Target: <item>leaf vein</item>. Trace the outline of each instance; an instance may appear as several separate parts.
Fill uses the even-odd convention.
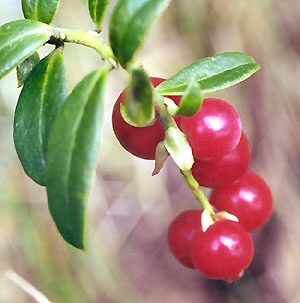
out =
[[[220,73],[218,73],[210,74],[209,76],[198,79],[196,77],[196,81],[199,82],[208,80],[216,76],[218,76],[229,72],[239,68],[242,67],[244,67],[254,65],[254,66],[258,64],[255,63],[249,63],[245,64],[237,65],[236,66],[230,69],[228,69]],[[184,83],[172,86],[174,87],[172,88],[183,88],[189,84],[189,82],[184,82]],[[238,79],[242,79],[244,74],[246,76],[252,73],[252,70],[248,72],[246,73],[245,73],[238,78]],[[209,90],[203,89],[202,92],[209,92]],[[257,70],[257,68],[256,67],[253,71]]]
[[[34,10],[34,14],[35,20],[38,20],[38,2],[39,4],[38,0],[35,1]]]
[[[94,86],[96,82],[96,78],[94,78],[93,85],[90,86],[90,90],[87,95],[87,99],[86,103],[82,109],[82,112],[80,113],[80,117],[77,124],[74,128],[75,130],[75,134],[72,138],[72,144],[70,156],[70,159],[68,159],[68,167],[66,173],[67,177],[66,184],[67,191],[66,189],[66,206],[67,212],[69,215],[70,211],[71,204],[70,197],[70,193],[72,190],[71,186],[70,177],[72,170],[72,166],[74,155],[74,151],[77,145],[77,141],[78,131],[80,129],[82,120],[83,120],[84,114],[91,94],[93,90]],[[73,229],[73,224],[71,220],[70,221],[70,216],[68,216],[68,226],[69,226],[72,231]]]
[[[49,78],[49,71],[51,67],[52,63],[54,59],[54,56],[52,56],[49,61],[47,67],[45,71],[45,79],[42,87],[41,94],[41,99],[39,115],[39,130],[38,128],[40,146],[41,148],[41,152],[43,156],[42,159],[43,165],[45,165],[45,156],[43,148],[44,139],[43,136],[43,127],[45,123],[44,121],[45,119],[44,115],[45,99],[45,95]]]

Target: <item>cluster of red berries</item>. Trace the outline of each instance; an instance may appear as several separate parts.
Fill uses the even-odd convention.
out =
[[[270,217],[272,210],[272,197],[270,189],[261,177],[248,169],[251,157],[250,147],[247,138],[242,131],[240,117],[232,105],[221,99],[210,98],[204,100],[200,109],[194,116],[177,118],[176,121],[181,131],[185,134],[193,152],[195,162],[192,168],[192,173],[194,177],[201,186],[212,188],[210,202],[217,212],[226,212],[235,216],[239,222],[231,220],[219,213],[212,216],[213,222],[204,232],[201,221],[203,210],[188,210],[178,215],[171,223],[168,230],[168,242],[170,250],[180,263],[188,267],[197,269],[210,279],[220,279],[230,282],[239,279],[252,260],[253,254],[253,243],[250,232],[261,227]],[[158,118],[153,125],[146,127],[135,127],[128,124],[124,121],[120,113],[120,103],[124,101],[124,91],[118,99],[113,110],[113,128],[117,138],[122,146],[128,151],[136,156],[146,159],[155,159],[155,152],[157,144],[164,139],[164,131]],[[151,78],[153,85],[157,86],[164,79],[156,78]],[[179,105],[180,97],[171,96],[175,103]]]

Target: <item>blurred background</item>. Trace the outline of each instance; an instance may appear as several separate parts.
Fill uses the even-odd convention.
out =
[[[255,245],[255,257],[243,279],[232,284],[208,280],[196,271],[183,267],[169,253],[166,241],[166,234],[169,222],[183,210],[199,206],[170,158],[159,175],[152,178],[153,162],[135,158],[122,149],[113,134],[111,126],[111,113],[114,102],[126,83],[126,74],[121,68],[111,72],[105,108],[105,118],[98,165],[89,205],[88,252],[81,252],[67,245],[59,235],[48,211],[45,190],[26,176],[16,155],[12,137],[13,116],[19,92],[14,70],[0,82],[0,302],[31,303],[36,300],[18,285],[18,281],[30,283],[53,303],[133,303],[137,302],[154,303],[261,303],[300,303],[299,281],[300,277],[300,125],[300,0],[294,0],[174,0],[151,31],[138,55],[149,75],[168,78],[180,69],[198,59],[227,51],[241,51],[255,58],[263,68],[248,80],[231,88],[209,95],[226,99],[236,107],[240,114],[245,132],[251,144],[252,152],[251,169],[263,176],[271,188],[274,199],[274,214],[266,226],[253,234]],[[81,46],[65,45],[65,57],[69,91],[90,71],[100,66],[101,61],[94,51]],[[62,0],[53,25],[73,29],[93,30],[94,26],[88,15],[87,0]],[[23,18],[20,0],[0,1],[0,24]],[[116,1],[112,0],[103,27],[103,35],[107,40],[107,20]],[[52,48],[48,46],[39,51],[41,56],[46,55]],[[48,302],[43,296],[37,302]]]

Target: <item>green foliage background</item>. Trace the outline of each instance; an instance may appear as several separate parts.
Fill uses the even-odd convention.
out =
[[[300,66],[299,1],[259,0],[173,0],[171,5],[150,33],[139,55],[147,72],[152,76],[169,77],[183,67],[200,58],[227,51],[241,51],[253,57],[262,66],[261,70],[245,82],[212,95],[226,99],[237,108],[241,116],[244,130],[252,146],[251,168],[262,175],[270,185],[274,197],[275,211],[271,220],[265,228],[254,233],[256,251],[253,265],[247,270],[245,278],[236,284],[226,285],[221,282],[204,280],[199,274],[180,265],[170,256],[166,244],[166,231],[168,224],[181,210],[199,207],[172,161],[168,160],[167,165],[157,177],[151,177],[153,163],[135,158],[122,149],[113,135],[110,118],[113,104],[124,85],[125,73],[120,69],[111,73],[105,107],[104,126],[98,167],[89,207],[88,252],[81,252],[73,249],[61,239],[49,214],[44,190],[31,181],[22,170],[13,145],[12,132],[13,115],[19,92],[14,71],[0,82],[0,302],[32,303],[34,299],[9,279],[9,272],[14,271],[38,289],[52,302],[95,302],[108,303],[115,302],[178,303],[215,302],[275,303],[280,302],[299,303],[300,293],[298,289],[300,258],[299,198],[300,194],[300,88],[299,84]],[[65,56],[69,92],[82,77],[99,65],[99,56],[92,51],[81,46],[65,45]],[[91,30],[94,26],[88,15],[88,0],[62,0],[54,21],[54,26]],[[21,1],[10,1],[0,0],[0,24],[22,18]],[[52,48],[47,45],[47,50],[38,51],[42,58]],[[107,36],[107,15],[103,25],[103,34]],[[111,1],[107,11],[109,15],[116,1]]]

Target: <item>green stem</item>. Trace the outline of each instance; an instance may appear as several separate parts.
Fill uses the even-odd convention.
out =
[[[181,174],[183,175],[186,182],[192,191],[197,200],[202,204],[203,208],[207,210],[211,215],[215,214],[215,213],[211,205],[205,195],[203,191],[200,187],[198,183],[193,176],[190,169],[188,170],[181,170]],[[158,108],[158,112],[159,118],[162,124],[165,131],[170,127],[173,127],[178,128],[176,123],[168,111],[164,103],[164,98],[157,94],[156,99],[156,104]]]
[[[157,94],[156,97],[155,101],[158,108],[158,112],[159,118],[161,122],[164,129],[165,130],[170,127],[172,126],[176,128],[178,128],[177,127],[176,123],[172,117],[169,113],[164,103],[164,98]]]
[[[200,187],[198,183],[193,176],[190,169],[187,171],[181,171],[182,175],[183,175],[186,182],[189,186],[193,193],[195,197],[199,200],[205,210],[206,209],[211,215],[215,214],[215,213],[211,205],[205,195],[203,191]]]
[[[53,37],[67,43],[73,43],[78,44],[89,47],[95,50],[104,58],[104,60],[114,67],[116,67],[117,63],[111,48],[109,45],[103,42],[99,39],[99,35],[95,32],[90,32],[78,30],[72,30],[60,28],[55,28],[54,31]]]

